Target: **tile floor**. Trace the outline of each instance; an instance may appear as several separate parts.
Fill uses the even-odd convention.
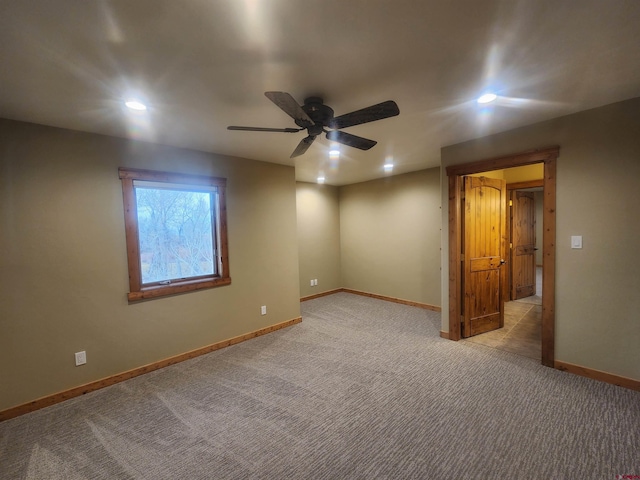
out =
[[[541,303],[542,281],[542,268],[537,267],[537,276],[536,295],[518,300],[505,303],[505,322],[503,328],[465,339],[465,341],[473,342],[539,360],[541,356],[541,321],[542,307]]]

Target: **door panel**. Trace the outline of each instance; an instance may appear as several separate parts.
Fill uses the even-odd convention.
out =
[[[499,328],[504,325],[504,298],[502,294],[501,286],[505,279],[504,269],[500,267],[504,262],[505,236],[506,184],[504,180],[481,177],[464,177],[463,242],[463,283],[464,299],[462,307],[463,313],[463,337],[468,337]]]
[[[511,296],[513,300],[535,295],[536,291],[536,263],[535,254],[536,250],[535,219],[535,197],[533,192],[513,191],[511,195],[511,240],[512,244],[511,259]]]

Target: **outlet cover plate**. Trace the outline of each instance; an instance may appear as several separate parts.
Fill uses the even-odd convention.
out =
[[[75,365],[78,366],[83,365],[87,363],[86,356],[86,351],[82,351],[80,352],[76,352],[75,355]]]

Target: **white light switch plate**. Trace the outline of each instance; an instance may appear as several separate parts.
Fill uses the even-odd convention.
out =
[[[571,248],[574,249],[581,249],[582,247],[582,236],[571,236]]]

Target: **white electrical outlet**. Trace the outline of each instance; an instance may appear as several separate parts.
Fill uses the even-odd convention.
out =
[[[318,284],[318,280],[316,279],[312,280],[314,281],[314,286],[317,286]]]
[[[261,306],[261,315],[266,315],[267,313],[267,307],[265,306]]]
[[[78,366],[83,365],[87,363],[86,352],[87,351],[82,351],[80,352],[76,352],[75,355],[75,365]]]
[[[312,278],[310,281],[310,286],[314,286],[314,281]]]

